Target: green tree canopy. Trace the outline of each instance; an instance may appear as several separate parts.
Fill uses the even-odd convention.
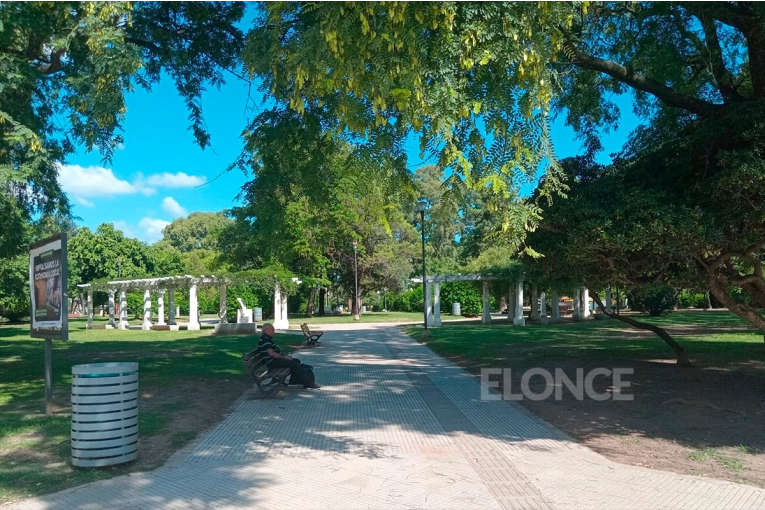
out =
[[[192,251],[201,249],[213,251],[217,250],[220,232],[230,225],[232,220],[226,216],[224,212],[213,213],[203,212],[193,212],[186,217],[175,219],[162,230],[163,237],[160,243],[168,244],[182,253],[188,253]]]

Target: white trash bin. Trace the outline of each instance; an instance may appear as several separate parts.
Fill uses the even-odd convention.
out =
[[[138,362],[113,362],[78,365],[72,366],[72,395],[71,452],[73,465],[80,467],[98,467],[114,465],[135,460],[137,456],[138,438]]]

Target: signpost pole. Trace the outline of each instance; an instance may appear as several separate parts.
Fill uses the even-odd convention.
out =
[[[53,346],[53,339],[68,341],[67,242],[67,233],[62,234],[30,244],[29,263],[31,314],[31,324],[30,337],[41,338],[45,340],[44,355],[45,405],[46,416],[53,415],[53,372],[52,368]]]
[[[47,416],[51,416],[53,414],[52,377],[52,338],[46,338],[45,341],[44,367],[45,373],[45,412]]]

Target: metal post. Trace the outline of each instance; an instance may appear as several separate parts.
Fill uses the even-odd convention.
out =
[[[46,337],[45,342],[44,364],[45,394],[45,412],[47,416],[51,416],[53,412],[52,383],[52,339]]]
[[[353,241],[354,253],[354,272],[355,288],[353,305],[354,320],[359,320],[359,307],[358,286],[357,263],[357,241],[355,240]]]
[[[420,210],[421,218],[421,227],[422,249],[422,266],[423,282],[423,286],[427,285],[426,278],[426,254],[425,249],[424,214],[424,210]],[[425,303],[425,292],[423,293],[424,299],[424,327],[427,331],[428,327],[427,314],[427,303]]]

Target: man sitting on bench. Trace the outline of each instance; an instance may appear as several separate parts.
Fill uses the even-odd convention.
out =
[[[274,325],[267,323],[262,326],[262,335],[260,338],[257,349],[265,362],[267,369],[270,370],[276,368],[290,368],[290,382],[294,381],[303,384],[304,388],[320,388],[320,386],[312,381],[304,383],[308,378],[312,379],[312,373],[309,377],[303,369],[299,359],[295,359],[290,356],[285,356],[280,353],[280,349],[273,343],[273,336],[275,332]]]

